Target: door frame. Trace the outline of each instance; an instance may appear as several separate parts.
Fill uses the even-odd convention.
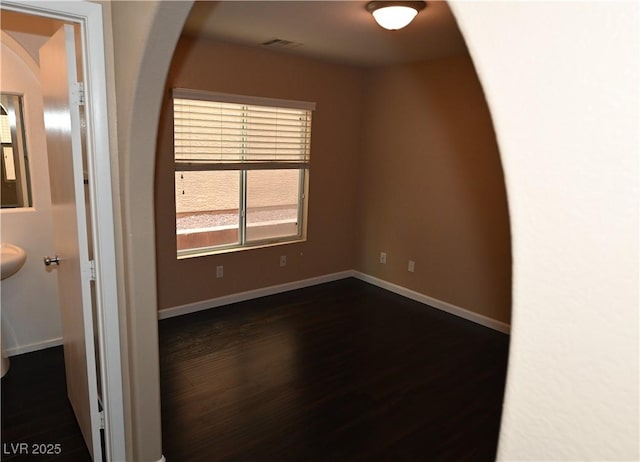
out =
[[[34,2],[18,0],[3,0],[2,9],[75,23],[80,26],[81,32],[82,61],[85,89],[87,132],[86,143],[89,180],[90,212],[95,270],[96,304],[95,308],[101,382],[104,419],[106,461],[126,460],[124,407],[116,260],[115,233],[113,209],[106,81],[105,51],[102,6],[96,3],[84,2],[62,2],[58,1]]]

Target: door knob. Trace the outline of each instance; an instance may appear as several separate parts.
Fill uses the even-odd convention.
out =
[[[56,255],[54,258],[52,258],[48,256],[44,257],[44,262],[45,266],[49,266],[52,264],[60,265],[60,257]]]

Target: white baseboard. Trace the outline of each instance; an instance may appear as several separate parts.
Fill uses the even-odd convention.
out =
[[[350,270],[283,284],[243,292],[160,310],[158,314],[159,320],[187,314],[249,300],[265,296],[272,295],[347,278],[354,277],[360,280],[413,300],[498,331],[506,334],[510,334],[510,325],[435,298],[357,271]]]
[[[206,300],[174,307],[159,310],[158,315],[158,319],[164,319],[227,305],[253,299],[285,292],[352,277],[354,271],[344,271],[326,275],[258,289],[252,290]]]
[[[163,456],[162,454],[161,459],[160,459],[156,462],[166,462],[166,459],[164,455]]]
[[[63,339],[61,337],[33,343],[14,347],[6,349],[6,353],[9,357],[41,350],[46,349],[52,347],[63,345]]]
[[[460,307],[447,302],[436,299],[412,290],[383,280],[357,271],[353,271],[353,277],[405,297],[441,310],[454,315],[506,334],[510,334],[510,325]]]

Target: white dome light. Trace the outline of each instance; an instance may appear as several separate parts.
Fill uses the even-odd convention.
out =
[[[388,30],[398,30],[408,25],[417,14],[416,10],[412,8],[403,6],[389,6],[391,7],[382,8],[372,12],[373,15],[377,23],[382,27]]]
[[[398,30],[408,25],[413,20],[420,10],[426,6],[425,1],[372,1],[367,4],[367,10],[371,12],[378,24],[382,27],[388,30]]]

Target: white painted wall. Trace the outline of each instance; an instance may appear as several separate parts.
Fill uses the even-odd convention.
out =
[[[513,239],[513,316],[508,378],[499,449],[499,460],[590,461],[639,460],[639,214],[640,43],[639,26],[640,4],[636,2],[452,2],[452,6],[480,76],[493,117],[505,172]]]
[[[53,228],[46,144],[43,119],[42,94],[37,66],[30,56],[3,33],[0,88],[4,92],[24,94],[25,119],[27,148],[30,164],[32,185],[33,207],[20,209],[3,209],[0,213],[1,240],[23,247],[27,253],[27,261],[21,270],[1,283],[2,342],[8,354],[12,355],[44,348],[53,344],[60,344],[62,333],[57,287],[57,275],[55,270],[46,271],[41,258],[53,252]]]

